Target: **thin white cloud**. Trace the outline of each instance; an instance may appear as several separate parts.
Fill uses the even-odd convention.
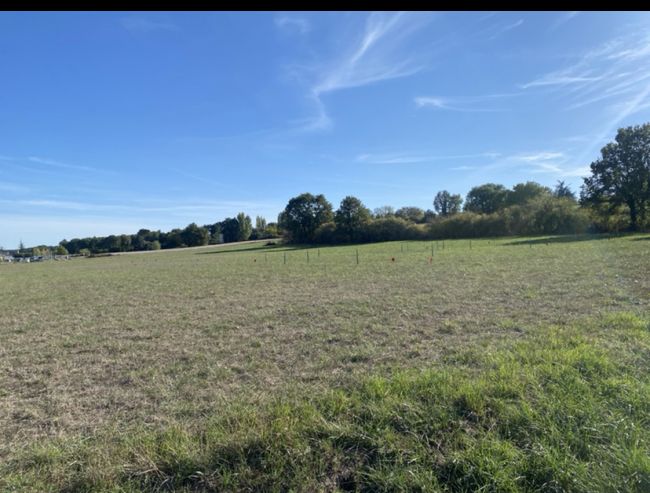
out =
[[[355,160],[360,163],[373,164],[411,164],[424,163],[433,161],[478,158],[496,158],[500,154],[491,152],[486,152],[482,153],[447,155],[436,155],[432,154],[428,155],[406,154],[362,154],[357,156]]]
[[[560,178],[584,177],[589,175],[589,167],[581,166],[576,166],[575,162],[580,162],[565,152],[553,150],[524,152],[512,154],[501,154],[499,160],[479,167],[477,168],[486,171],[513,169],[521,170],[527,173],[542,174],[550,174]]]
[[[154,31],[179,31],[179,27],[172,23],[166,22],[160,22],[140,17],[126,17],[119,20],[123,28],[131,32],[137,32],[148,33]]]
[[[47,158],[43,158],[32,156],[26,159],[31,162],[49,166],[53,167],[69,169],[87,171],[96,171],[96,169],[85,166],[74,165],[65,163],[51,159]]]
[[[459,167],[454,167],[450,168],[450,170],[455,171],[466,171],[475,170],[479,168],[475,166],[457,166]]]
[[[419,17],[402,12],[392,14],[373,13],[367,18],[363,36],[344,56],[325,67],[320,78],[312,89],[313,94],[319,96],[325,93],[347,88],[362,86],[380,81],[412,75],[424,68],[413,56],[404,56],[400,49],[407,38],[416,31],[422,28],[429,21],[426,16]]]
[[[602,80],[602,76],[575,75],[569,75],[565,73],[551,73],[519,86],[523,89],[528,89],[533,87],[552,86],[563,86],[573,84],[597,81]]]
[[[551,25],[549,29],[551,31],[556,29],[562,25],[566,23],[575,17],[581,12],[577,11],[572,11],[570,12],[566,12],[558,16],[558,17]]]
[[[425,108],[461,112],[494,112],[503,111],[502,109],[486,107],[482,106],[483,102],[492,99],[488,96],[479,99],[479,98],[460,99],[437,97],[422,96],[414,98],[415,104],[420,108]]]
[[[489,39],[494,39],[503,34],[520,26],[524,23],[524,19],[520,19],[512,23],[504,26],[498,30],[498,32],[491,36]]]
[[[8,206],[18,206],[22,208],[28,208],[45,209],[49,212],[57,211],[72,211],[90,213],[127,213],[131,214],[154,213],[188,213],[230,210],[234,208],[251,209],[258,209],[269,205],[256,202],[242,201],[207,201],[169,204],[164,202],[159,205],[148,205],[104,204],[98,203],[34,198],[22,200],[0,200],[0,204]]]
[[[307,19],[298,17],[284,16],[279,17],[274,18],[275,26],[281,29],[293,31],[297,31],[301,34],[305,34],[311,31],[311,24]]]
[[[537,163],[551,160],[562,159],[566,156],[561,152],[553,152],[545,151],[529,154],[524,154],[515,156],[512,158],[528,162],[532,162]]]
[[[475,33],[475,37],[486,40],[490,41],[495,39],[500,36],[520,26],[524,23],[524,19],[521,18],[513,22],[507,22],[499,21],[490,25],[483,29]]]
[[[30,191],[31,190],[27,187],[13,183],[7,182],[0,182],[0,191],[16,193],[25,193]]]
[[[405,42],[431,21],[431,15],[399,12],[396,13],[371,13],[366,19],[362,35],[349,43],[349,48],[333,59],[327,60],[310,69],[311,74],[307,99],[315,111],[312,117],[296,122],[298,129],[303,131],[322,130],[331,127],[332,123],[322,99],[324,95],[340,90],[364,86],[392,79],[410,76],[424,69],[424,52],[414,53],[412,49],[406,55]],[[299,69],[297,75],[295,65],[292,69],[294,76],[301,79],[305,78],[304,69]]]

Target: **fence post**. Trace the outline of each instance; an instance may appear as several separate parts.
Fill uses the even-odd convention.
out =
[[[356,264],[359,265],[359,252],[357,247],[356,252]]]

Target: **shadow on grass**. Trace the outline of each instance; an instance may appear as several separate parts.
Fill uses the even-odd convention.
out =
[[[602,234],[591,234],[571,235],[567,235],[548,237],[543,237],[532,239],[524,239],[503,243],[502,246],[525,245],[556,244],[554,243],[569,243],[598,240],[605,240],[634,235],[634,233],[625,233],[611,234],[606,233]],[[632,240],[640,240],[646,238],[635,238]]]
[[[271,245],[262,245],[249,248],[218,249],[208,251],[196,252],[197,255],[214,254],[227,254],[231,253],[254,252],[262,250],[269,252],[280,251],[287,251],[311,249],[312,246],[283,244],[275,244]]]

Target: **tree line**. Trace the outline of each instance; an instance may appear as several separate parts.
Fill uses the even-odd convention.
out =
[[[254,227],[250,216],[242,212],[233,218],[227,218],[222,221],[200,226],[193,222],[182,229],[177,228],[167,232],[156,230],[141,229],[135,234],[112,235],[101,237],[76,238],[69,240],[62,240],[58,245],[66,252],[70,254],[92,254],[122,252],[155,250],[199,246],[240,241],[271,238],[277,238],[279,234],[276,223],[267,223],[264,217],[257,216]]]
[[[366,242],[413,239],[463,238],[547,234],[565,234],[630,230],[639,231],[650,227],[647,211],[650,200],[650,123],[620,129],[615,139],[601,150],[601,158],[590,164],[591,176],[584,179],[579,201],[573,191],[562,181],[558,182],[554,190],[531,181],[520,183],[509,189],[500,184],[488,183],[472,188],[464,199],[458,194],[452,194],[445,190],[438,192],[433,201],[434,210],[406,206],[396,210],[389,206],[380,207],[372,212],[355,196],[344,197],[336,211],[323,195],[302,194],[290,200],[278,221],[289,240],[298,243],[336,243]]]
[[[333,244],[373,242],[395,240],[487,237],[511,235],[560,234],[585,232],[591,224],[589,214],[578,202],[574,194],[562,181],[552,190],[533,181],[516,184],[511,190],[500,184],[489,183],[472,188],[463,201],[461,196],[444,190],[437,193],[433,201],[433,209],[426,210],[413,206],[396,209],[390,206],[384,206],[371,211],[356,197],[348,196],[343,199],[336,212],[324,195],[305,193],[291,199],[277,221],[288,240],[297,243]]]
[[[590,164],[591,177],[585,178],[579,197],[561,180],[553,189],[532,181],[517,184],[510,188],[492,182],[473,187],[465,198],[442,189],[432,200],[433,210],[411,206],[395,209],[388,205],[371,211],[356,197],[346,196],[335,211],[324,195],[305,193],[291,199],[278,217],[277,223],[268,223],[258,215],[254,228],[250,217],[243,213],[216,223],[202,226],[193,223],[184,228],[165,232],[142,229],[133,235],[115,235],[61,241],[59,247],[72,254],[152,250],[194,246],[283,236],[291,242],[331,244],[416,239],[462,238],[549,234],[567,234],[631,230],[636,231],[650,228],[647,211],[650,200],[650,123],[619,129],[615,141],[606,145],[601,151],[601,158]]]

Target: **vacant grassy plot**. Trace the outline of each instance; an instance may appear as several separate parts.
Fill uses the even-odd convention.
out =
[[[646,491],[649,487],[650,343],[650,236],[580,238],[390,243],[314,249],[266,248],[262,244],[22,265],[0,265],[0,488],[19,491],[198,490],[384,490],[465,491],[572,490]]]

